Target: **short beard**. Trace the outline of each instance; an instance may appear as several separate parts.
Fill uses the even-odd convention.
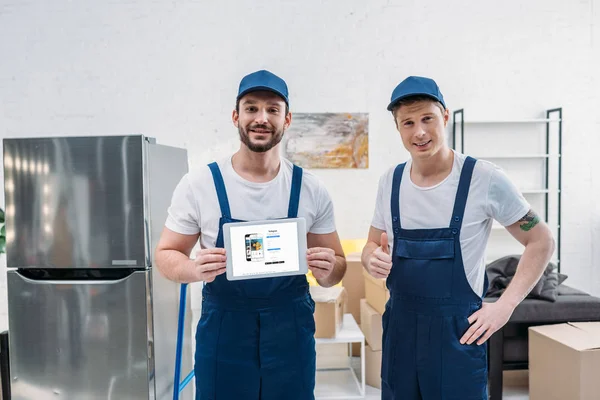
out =
[[[280,143],[282,139],[284,133],[284,129],[275,132],[272,136],[271,140],[265,144],[258,144],[252,143],[250,139],[249,134],[242,126],[238,126],[238,128],[240,139],[251,151],[259,153],[263,153],[268,151]],[[253,128],[259,128],[268,129],[266,126],[253,126]]]

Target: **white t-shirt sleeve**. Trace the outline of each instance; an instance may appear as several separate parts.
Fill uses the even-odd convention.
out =
[[[497,167],[492,173],[488,192],[487,211],[491,217],[504,226],[508,226],[513,224],[526,215],[531,208],[531,206],[504,172]]]
[[[385,231],[386,229],[384,211],[388,208],[384,206],[386,201],[385,196],[386,191],[385,189],[388,184],[389,172],[380,177],[378,187],[374,213],[371,224],[371,226],[377,229]],[[390,198],[386,199],[389,203]]]
[[[317,201],[318,209],[313,223],[309,230],[310,233],[319,234],[328,234],[336,231],[334,210],[333,203],[329,194],[323,184],[320,183],[317,191],[318,195]]]
[[[169,229],[177,233],[188,235],[196,234],[200,232],[200,217],[192,189],[189,180],[188,173],[181,180],[174,191],[170,205],[168,209],[168,214],[165,226]]]

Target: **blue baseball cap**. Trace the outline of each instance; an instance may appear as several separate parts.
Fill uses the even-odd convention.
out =
[[[435,81],[429,78],[416,76],[410,76],[398,84],[393,91],[391,97],[391,101],[386,109],[391,112],[399,101],[405,98],[418,95],[427,96],[441,103],[445,109],[447,108],[440,90]]]
[[[238,100],[245,95],[251,92],[264,90],[273,92],[283,98],[286,103],[289,107],[288,88],[284,80],[272,73],[266,70],[260,70],[247,75],[241,80],[237,97]]]

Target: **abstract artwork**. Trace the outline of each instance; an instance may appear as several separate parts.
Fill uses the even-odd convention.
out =
[[[293,113],[291,126],[285,131],[283,147],[284,156],[297,165],[308,168],[336,168],[340,169],[351,168],[368,168],[368,114],[364,113]]]

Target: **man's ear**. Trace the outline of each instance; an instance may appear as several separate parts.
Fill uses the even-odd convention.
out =
[[[444,121],[444,127],[446,127],[448,123],[449,119],[449,109],[446,108],[444,112],[444,117],[443,115]]]
[[[292,121],[292,113],[290,112],[289,111],[285,117],[284,128],[287,129],[288,129]]]
[[[232,113],[232,121],[234,125],[237,129],[238,126],[239,120],[239,113],[234,109]]]

